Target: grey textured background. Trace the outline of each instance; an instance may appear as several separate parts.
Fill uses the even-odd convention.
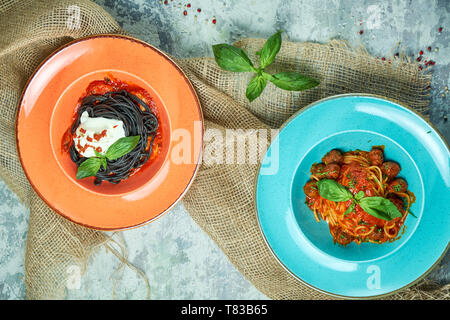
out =
[[[417,57],[419,50],[423,50],[428,59],[433,59],[437,64],[430,69],[433,74],[430,118],[448,141],[450,136],[449,122],[444,119],[449,110],[448,95],[450,60],[449,50],[450,28],[450,0],[391,0],[387,1],[363,0],[301,0],[294,1],[268,0],[232,1],[212,0],[170,1],[166,4],[157,0],[95,0],[103,7],[132,35],[150,43],[177,57],[189,57],[211,55],[211,44],[226,42],[230,43],[244,37],[267,37],[281,28],[290,40],[325,42],[331,39],[345,39],[352,45],[364,45],[371,54],[380,58],[395,54],[398,45],[409,55]],[[221,251],[192,220],[181,204],[153,223],[137,229],[122,232],[129,249],[129,260],[148,274],[152,291],[152,299],[268,299],[248,282],[233,266]],[[19,203],[16,196],[0,180],[0,299],[21,299],[25,298],[24,271],[24,255],[29,211]],[[112,299],[114,279],[121,275],[112,273],[119,264],[114,256],[102,249],[91,260],[86,274],[83,278],[79,289],[68,290],[68,297],[72,299]],[[145,288],[137,275],[127,268],[121,270],[123,278],[118,284],[116,297],[123,299],[137,299],[145,297]],[[450,280],[449,267],[450,255],[448,253],[438,267],[430,274],[430,278],[447,284]],[[433,47],[431,53],[426,50],[427,46]],[[443,31],[439,34],[438,27],[443,27]],[[211,23],[213,18],[217,20],[216,24]]]

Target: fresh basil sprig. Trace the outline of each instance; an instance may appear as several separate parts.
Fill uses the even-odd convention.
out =
[[[77,172],[76,179],[82,179],[88,177],[95,176],[102,166],[106,171],[107,165],[107,160],[113,161],[119,158],[132,151],[137,145],[139,143],[140,137],[139,135],[133,136],[123,137],[119,139],[109,147],[104,156],[95,150],[96,157],[92,157],[88,158],[79,165]]]
[[[259,53],[260,59],[260,67],[263,68],[267,67],[269,65],[273,62],[281,47],[282,40],[281,35],[282,31],[278,31],[278,32],[269,37],[265,43],[263,47]]]
[[[321,197],[331,201],[340,202],[345,202],[349,200],[353,200],[350,206],[343,214],[346,215],[354,210],[356,204],[359,204],[362,209],[369,214],[377,218],[389,221],[395,218],[402,217],[402,213],[397,208],[390,200],[382,197],[365,197],[363,191],[359,191],[355,196],[346,188],[334,180],[330,179],[324,179],[317,181],[318,191]]]
[[[256,73],[255,77],[249,82],[246,92],[246,97],[250,102],[256,99],[263,92],[268,80],[281,89],[292,91],[300,91],[315,87],[321,82],[317,80],[296,72],[283,72],[272,75],[263,70],[271,64],[272,64],[281,47],[282,40],[281,35],[282,31],[279,31],[267,39],[262,49],[256,53],[259,57],[259,68],[255,67],[245,52],[241,49],[228,44],[221,44],[213,45],[212,48],[216,63],[224,70],[235,72],[252,72]]]
[[[254,68],[252,63],[245,52],[241,49],[227,44],[217,44],[212,47],[215,58],[217,63],[222,69],[234,72],[256,72],[258,69]]]
[[[251,101],[252,101],[258,97],[264,89],[267,83],[267,80],[262,75],[258,75],[252,79],[249,83],[246,90],[246,97]]]
[[[294,72],[282,72],[276,74],[271,77],[270,81],[278,87],[285,90],[292,91],[299,91],[309,89],[316,86],[320,83],[314,80],[307,76]]]

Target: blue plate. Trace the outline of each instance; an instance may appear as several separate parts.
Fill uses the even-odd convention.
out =
[[[259,226],[269,247],[281,265],[300,281],[307,285],[325,293],[342,297],[363,298],[387,295],[414,283],[428,273],[434,265],[438,263],[448,248],[450,236],[450,181],[449,150],[447,144],[440,136],[423,118],[413,111],[398,104],[376,96],[352,94],[336,96],[318,101],[296,113],[283,125],[278,135],[272,142],[259,169],[256,187],[256,203]],[[313,213],[304,203],[303,185],[310,179],[309,169],[314,162],[319,162],[323,155],[335,148],[345,151],[357,149],[370,150],[373,145],[385,145],[385,158],[399,163],[402,169],[399,175],[406,179],[410,189],[416,196],[416,201],[410,209],[418,218],[409,215],[405,222],[406,228],[402,237],[395,242],[382,244],[364,243],[360,245],[353,243],[345,247],[334,244],[326,222],[316,222]]]

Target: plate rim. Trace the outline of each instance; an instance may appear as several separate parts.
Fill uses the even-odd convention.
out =
[[[47,206],[62,217],[76,224],[93,230],[102,231],[122,231],[137,228],[150,223],[158,219],[167,213],[180,202],[193,183],[198,173],[204,145],[204,136],[205,128],[204,117],[199,97],[191,81],[182,68],[167,54],[158,48],[142,40],[132,36],[121,34],[105,33],[103,34],[94,34],[74,39],[59,47],[54,50],[40,62],[28,79],[22,90],[20,97],[17,103],[14,126],[15,130],[15,140],[18,157],[23,171],[32,189]],[[83,41],[90,40],[97,38],[117,38],[136,42],[156,52],[173,65],[175,68],[186,81],[189,88],[193,94],[201,121],[201,142],[199,146],[200,151],[195,169],[188,183],[184,189],[173,203],[163,211],[152,218],[142,222],[128,226],[115,228],[92,226],[70,218],[61,211],[55,208],[41,193],[31,180],[27,171],[23,163],[22,157],[19,146],[18,131],[18,120],[22,105],[24,96],[31,82],[44,65],[53,57],[61,51],[70,46]]]
[[[397,289],[386,293],[370,296],[349,296],[330,292],[316,287],[310,284],[292,272],[280,259],[276,254],[270,245],[265,234],[264,234],[258,212],[257,193],[257,189],[262,163],[268,152],[273,140],[277,138],[284,128],[295,118],[300,114],[316,105],[325,101],[348,97],[354,97],[375,98],[387,101],[398,105],[410,111],[424,121],[437,133],[439,137],[450,152],[448,143],[436,126],[417,111],[403,103],[397,100],[380,95],[367,93],[344,93],[330,96],[317,100],[296,111],[284,122],[281,125],[276,136],[272,138],[271,142],[262,159],[258,165],[256,178],[254,183],[253,196],[255,209],[255,213],[259,231],[267,247],[279,265],[295,279],[304,285],[319,292],[332,297],[353,300],[372,300],[381,298],[391,296],[412,286],[427,276],[442,260],[450,248],[450,242],[448,242],[446,247],[442,253],[430,267],[420,276],[415,280]]]

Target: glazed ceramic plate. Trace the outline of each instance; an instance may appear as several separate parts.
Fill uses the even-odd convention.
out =
[[[24,91],[17,114],[16,135],[19,154],[23,168],[33,188],[48,205],[67,219],[90,228],[106,230],[114,230],[135,227],[151,221],[165,213],[182,197],[195,176],[202,147],[203,123],[199,101],[191,84],[179,67],[167,56],[155,48],[137,39],[113,35],[99,35],[77,40],[59,49],[44,61],[30,79]],[[161,151],[154,163],[116,185],[104,181],[100,186],[93,185],[93,178],[79,180],[75,179],[77,167],[70,159],[68,152],[62,151],[62,137],[71,124],[79,100],[91,81],[100,80],[109,75],[121,81],[136,85],[146,90],[155,102],[159,113],[163,139]]]
[[[450,236],[450,191],[449,149],[446,143],[434,129],[415,112],[396,103],[375,96],[353,95],[342,95],[321,100],[305,108],[293,116],[283,125],[279,134],[272,142],[265,159],[259,173],[256,188],[256,202],[259,225],[269,247],[282,266],[303,283],[325,293],[341,297],[364,298],[386,295],[412,284],[427,273],[442,258],[448,247]],[[310,167],[315,162],[319,162],[323,155],[335,148],[345,151],[360,149],[369,151],[373,145],[385,145],[385,158],[398,162],[402,168],[400,175],[408,181],[409,189],[418,197],[410,209],[418,218],[409,215],[405,221],[406,229],[402,237],[395,242],[382,244],[364,243],[360,245],[352,243],[344,247],[334,244],[326,222],[316,222],[312,211],[306,206],[303,186],[310,178]],[[272,170],[264,169],[264,163],[272,163]]]

